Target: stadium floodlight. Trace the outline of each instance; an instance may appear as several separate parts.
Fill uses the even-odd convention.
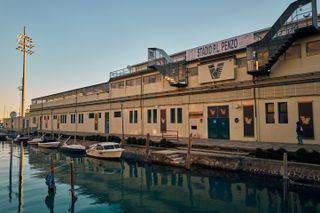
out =
[[[16,47],[16,50],[22,52],[23,54],[23,77],[21,89],[22,94],[21,95],[21,114],[20,112],[21,117],[24,117],[25,113],[25,103],[26,89],[25,91],[26,85],[26,55],[31,55],[35,52],[31,50],[34,47],[32,43],[34,43],[33,42],[32,38],[26,35],[26,27],[24,27],[24,31],[23,34],[19,34],[17,35],[17,39],[18,47]]]

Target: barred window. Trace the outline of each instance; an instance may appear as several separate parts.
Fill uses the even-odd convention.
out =
[[[301,58],[301,45],[299,44],[297,45],[295,45],[291,47],[286,51],[285,56],[284,56],[286,60],[294,59],[297,58]]]
[[[237,58],[236,61],[237,68],[247,67],[247,58],[245,57],[241,58]]]
[[[114,112],[114,117],[117,118],[121,117],[121,111],[118,111]]]
[[[111,89],[123,89],[124,87],[124,81],[120,81],[122,82],[111,83]]]
[[[126,83],[126,87],[134,86],[138,86],[141,85],[141,78],[137,78],[135,79],[127,80]]]
[[[320,40],[315,41],[309,42],[308,42],[306,46],[307,50],[306,48],[307,56],[319,55],[320,53]]]
[[[197,76],[198,74],[198,67],[191,67],[193,68],[188,68],[188,72],[189,76]]]
[[[157,75],[145,76],[143,79],[144,84],[149,84],[159,82],[161,81],[161,79],[160,75],[156,74]]]

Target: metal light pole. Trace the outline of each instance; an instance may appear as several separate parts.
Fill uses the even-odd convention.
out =
[[[17,35],[17,39],[18,47],[15,49],[22,52],[23,54],[23,75],[22,86],[21,105],[21,115],[19,116],[24,117],[25,115],[25,108],[26,84],[26,54],[31,55],[34,53],[31,49],[35,46],[32,45],[32,38],[28,37],[26,34],[26,27],[24,27],[24,31],[23,34],[19,34]]]

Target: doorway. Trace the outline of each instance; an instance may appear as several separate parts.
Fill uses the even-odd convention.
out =
[[[229,107],[227,106],[210,106],[212,107],[208,107],[208,138],[217,139],[230,139],[230,134],[229,125],[230,127],[229,120]]]

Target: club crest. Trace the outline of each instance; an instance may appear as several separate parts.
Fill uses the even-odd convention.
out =
[[[216,65],[218,66],[216,68],[214,64],[212,64],[208,66],[210,73],[212,79],[219,79],[221,75],[224,65],[224,63],[220,63]]]

